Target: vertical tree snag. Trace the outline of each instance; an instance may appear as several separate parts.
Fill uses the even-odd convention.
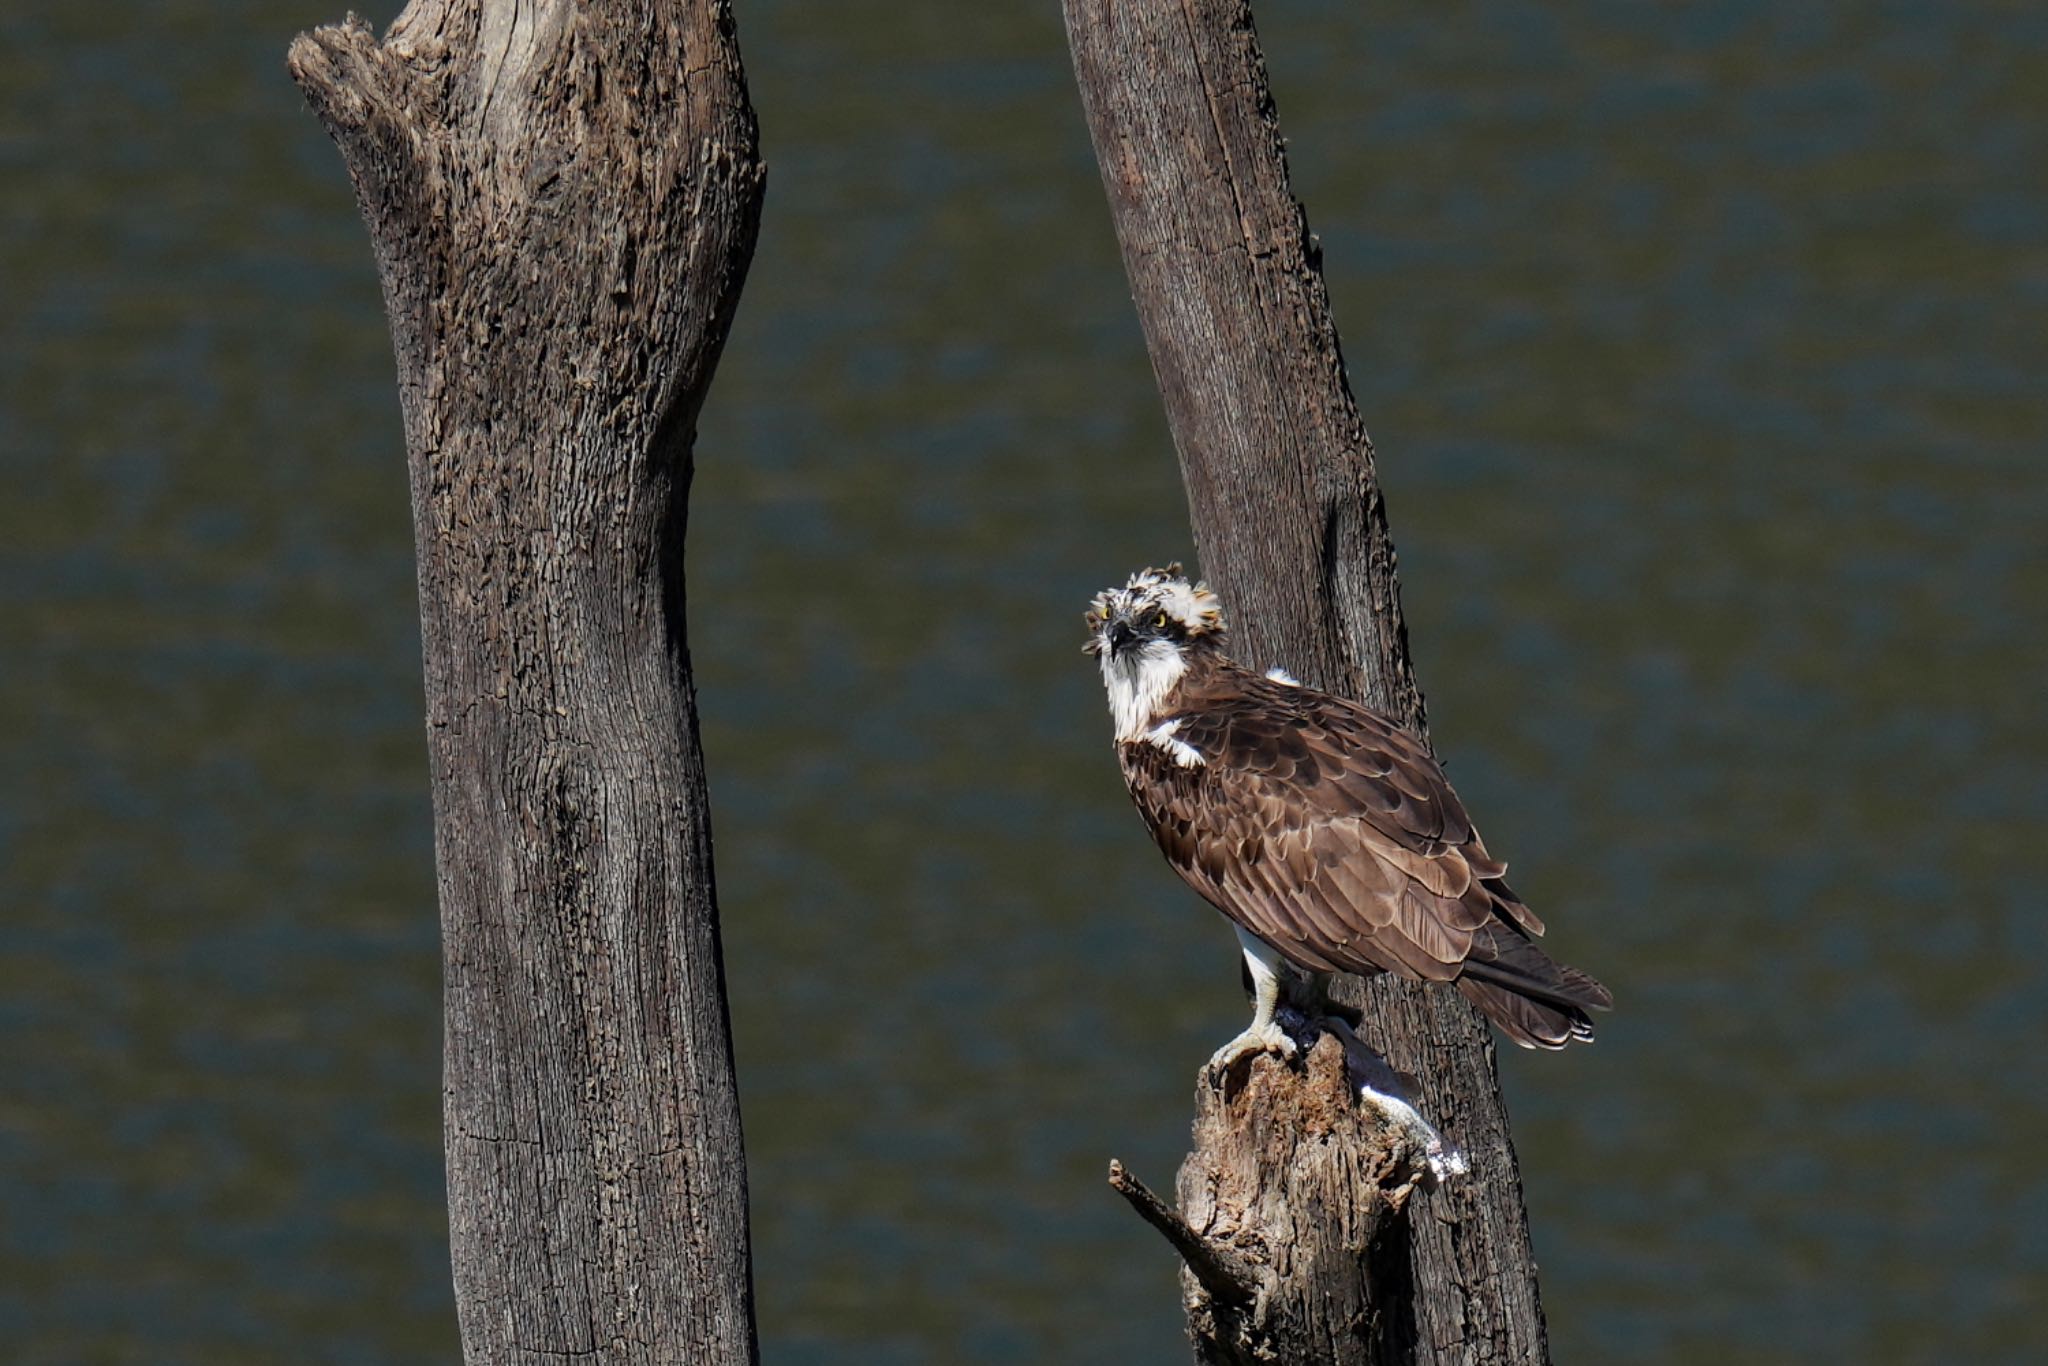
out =
[[[705,785],[686,648],[682,551],[694,424],[727,332],[754,243],[764,180],[730,12],[724,0],[414,0],[381,41],[357,18],[298,37],[289,68],[343,153],[373,240],[397,361],[414,512],[445,972],[445,1135],[455,1287],[467,1360],[491,1363],[589,1357],[618,1362],[738,1363],[755,1359],[743,1154],[718,939]]]
[[[1392,548],[1374,475],[1373,450],[1349,388],[1313,239],[1289,185],[1282,138],[1247,0],[1063,0],[1078,82],[1134,296],[1181,461],[1202,568],[1232,609],[1238,656],[1248,664],[1283,665],[1306,682],[1370,703],[1425,733],[1424,705],[1409,664]],[[1530,1363],[1548,1359],[1519,1179],[1485,1023],[1458,995],[1383,978],[1338,988],[1365,1013],[1360,1036],[1415,1080],[1415,1103],[1469,1158],[1471,1174],[1409,1195],[1409,1179],[1388,1165],[1386,1134],[1330,1121],[1301,1136],[1326,1096],[1294,1094],[1334,1075],[1327,1064],[1294,1070],[1262,1058],[1241,1093],[1199,1095],[1195,1150],[1181,1172],[1181,1211],[1192,1233],[1252,1261],[1256,1292],[1233,1299],[1190,1271],[1183,1282],[1200,1359],[1337,1362]]]

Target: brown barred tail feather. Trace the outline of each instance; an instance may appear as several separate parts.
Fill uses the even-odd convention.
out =
[[[1592,1041],[1594,1031],[1587,1010],[1611,1008],[1613,995],[1592,976],[1551,959],[1527,937],[1507,925],[1496,925],[1489,944],[1475,944],[1456,983],[1459,991],[1513,1040],[1524,1047],[1560,1048],[1573,1041]]]

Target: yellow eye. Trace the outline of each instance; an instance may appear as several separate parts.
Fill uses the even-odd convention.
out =
[[[1168,624],[1168,616],[1162,611],[1158,616],[1155,623],[1155,628],[1163,630]]]

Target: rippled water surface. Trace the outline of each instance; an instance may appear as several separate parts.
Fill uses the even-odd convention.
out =
[[[1321,237],[1355,388],[1379,445],[1420,671],[1452,774],[1567,956],[1614,984],[1622,1003],[1594,1050],[1504,1060],[1560,1362],[2038,1361],[2048,1292],[2048,858],[2047,644],[2048,12],[2023,3],[1383,5],[1333,1],[1259,7],[1299,188]],[[690,584],[752,1176],[762,1330],[771,1363],[1184,1361],[1169,1255],[1101,1185],[1110,1155],[1165,1184],[1182,1148],[1192,1070],[1242,1015],[1229,936],[1158,864],[1125,806],[1077,628],[1084,597],[1136,564],[1189,552],[1181,497],[1050,2],[735,0],[772,175],[765,234],[700,440]],[[0,1333],[23,1361],[423,1362],[453,1359],[438,1132],[438,973],[408,520],[392,371],[367,248],[336,157],[281,72],[290,33],[341,12],[321,2],[9,3],[0,13],[0,615]]]

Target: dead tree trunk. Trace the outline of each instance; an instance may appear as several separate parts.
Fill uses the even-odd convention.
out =
[[[1313,239],[1289,187],[1283,143],[1247,0],[1064,0],[1078,81],[1123,255],[1183,470],[1203,571],[1225,596],[1245,663],[1284,666],[1306,682],[1378,706],[1424,733],[1424,710],[1408,657],[1392,548],[1374,473],[1373,450],[1349,388]],[[1381,978],[1340,988],[1364,1012],[1363,1039],[1416,1080],[1415,1103],[1472,1162],[1471,1174],[1406,1198],[1408,1178],[1388,1165],[1384,1134],[1333,1121],[1300,1138],[1301,1116],[1327,1112],[1331,1097],[1290,1092],[1343,1082],[1326,1064],[1292,1072],[1264,1058],[1241,1093],[1199,1095],[1194,1149],[1181,1173],[1181,1214],[1246,1289],[1232,1297],[1230,1275],[1183,1276],[1192,1334],[1202,1361],[1533,1363],[1548,1357],[1518,1173],[1485,1024],[1456,994]]]
[[[730,12],[725,0],[413,0],[381,43],[359,19],[299,37],[289,67],[343,153],[374,245],[395,349],[414,510],[445,977],[445,1136],[454,1281],[467,1360],[746,1363],[755,1359],[744,1165],[718,937],[706,795],[684,632],[683,537],[695,420],[728,330],[755,238],[763,180]]]

